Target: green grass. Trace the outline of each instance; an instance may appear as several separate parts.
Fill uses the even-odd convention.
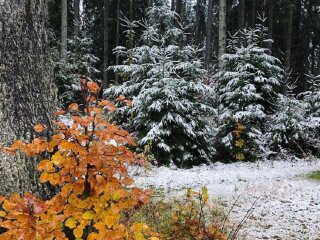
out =
[[[320,181],[320,171],[315,171],[307,175],[307,178],[313,180]]]
[[[173,217],[175,212],[183,205],[184,201],[181,199],[172,199],[167,201],[163,200],[150,201],[147,205],[140,209],[134,212],[129,221],[132,222],[139,222],[144,223],[153,228],[156,232],[161,233],[163,239],[171,240],[184,239],[190,239],[188,238],[177,238],[175,235],[175,231],[173,227],[177,224]],[[212,225],[217,224],[221,226],[225,216],[225,212],[223,207],[212,207],[207,206],[204,218],[207,225]],[[196,203],[194,210],[198,210]],[[225,231],[230,227],[227,224]],[[183,230],[184,229],[179,229],[179,232]]]

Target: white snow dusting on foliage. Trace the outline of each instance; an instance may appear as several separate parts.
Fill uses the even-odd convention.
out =
[[[320,186],[319,182],[309,180],[304,176],[309,173],[320,169],[320,161],[297,161],[293,162],[287,161],[277,161],[273,162],[266,162],[246,163],[240,162],[232,164],[226,164],[218,163],[207,166],[201,166],[190,169],[171,169],[166,167],[154,168],[149,171],[135,170],[136,177],[135,178],[136,184],[141,187],[163,190],[167,197],[174,197],[185,194],[187,188],[191,188],[195,190],[200,190],[202,186],[207,186],[211,200],[217,199],[224,204],[227,212],[239,195],[239,199],[230,216],[230,220],[237,224],[240,222],[255,201],[257,200],[254,211],[240,231],[240,237],[250,240],[269,239],[295,240],[300,239],[317,240],[320,236]]]

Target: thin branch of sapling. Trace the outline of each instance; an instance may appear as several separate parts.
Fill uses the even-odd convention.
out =
[[[230,240],[234,240],[238,234],[240,230],[244,225],[255,209],[255,206],[257,202],[259,199],[258,197],[253,203],[249,209],[246,214],[242,219],[238,225],[236,229],[232,235],[230,239]],[[231,232],[228,237],[229,240],[229,237],[232,232]]]
[[[239,199],[241,195],[238,195],[238,196],[232,205],[228,212],[223,221],[222,230],[221,230],[223,233],[225,226],[226,222],[228,219],[235,206]]]

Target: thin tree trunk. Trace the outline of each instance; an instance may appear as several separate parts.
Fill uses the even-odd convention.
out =
[[[175,11],[175,0],[171,0],[171,11]]]
[[[289,4],[288,20],[287,23],[288,24],[287,28],[286,45],[286,67],[288,67],[288,69],[291,65],[291,56],[292,38],[292,29],[293,11],[293,4]]]
[[[209,68],[209,64],[212,51],[212,28],[213,10],[213,0],[209,0],[208,7],[207,27],[206,32],[206,39],[205,54],[205,58],[204,65],[205,69],[207,69]]]
[[[317,71],[317,75],[320,76],[320,46],[319,48],[319,52],[318,50],[319,54],[318,52],[318,58]]]
[[[153,3],[153,0],[148,0],[148,8],[152,7]]]
[[[182,14],[182,0],[175,0],[176,4],[175,8],[176,10],[176,12],[179,16],[181,20]]]
[[[120,10],[121,0],[118,0],[117,5],[117,12],[116,29],[116,46],[119,46],[120,44]],[[116,55],[116,65],[119,65],[119,57],[120,56]],[[118,84],[120,83],[119,81],[119,77],[116,73],[116,75],[115,79]]]
[[[268,39],[273,39],[273,18],[274,4],[274,0],[269,0],[268,3]],[[269,50],[272,51],[273,42],[269,42],[268,45],[267,45]]]
[[[133,22],[133,1],[135,0],[130,0],[130,4],[129,15],[130,22]],[[129,49],[133,48],[133,39],[134,41],[133,37],[130,37],[129,42]],[[130,23],[130,32],[132,32],[133,28],[132,30],[132,26]]]
[[[79,36],[80,30],[80,23],[81,25],[80,16],[80,0],[74,0],[73,6],[74,10],[74,34],[75,36]]]
[[[64,59],[66,58],[67,52],[67,0],[61,0],[61,58]]]
[[[40,123],[46,124],[50,128],[51,124],[49,118],[52,114],[56,105],[56,95],[57,91],[56,87],[53,83],[53,73],[48,54],[48,45],[46,24],[47,18],[47,0],[25,0],[17,2],[10,0],[5,0],[4,5],[0,5],[0,91],[0,126],[1,130],[0,141],[3,144],[8,145],[19,139],[29,141],[38,135],[33,129],[33,125]],[[53,189],[39,182],[38,177],[37,166],[39,159],[27,159],[24,155],[19,153],[17,156],[10,156],[2,153],[0,164],[0,195],[6,195],[16,192],[20,193],[29,192],[35,193],[44,198],[50,197]],[[45,131],[43,137],[47,137],[50,133]]]
[[[256,0],[251,0],[251,13],[250,26],[253,28],[255,26],[256,12]]]
[[[226,0],[220,0],[219,3],[219,66],[220,72],[223,68],[223,65],[221,60],[221,56],[225,53],[226,49]]]
[[[196,6],[195,8],[195,12],[196,16],[195,14],[196,19],[194,20],[196,20],[195,27],[196,27],[195,32],[195,44],[197,47],[200,43],[200,6],[201,0],[197,0]]]
[[[245,0],[239,0],[239,5],[238,20],[239,25],[238,26],[239,30],[240,30],[244,29],[245,25]]]
[[[110,1],[106,0],[104,2],[104,56],[103,75],[103,87],[104,89],[108,88],[109,84],[108,76],[108,72],[107,69],[109,65],[109,58],[108,54],[109,46],[109,28],[108,24],[109,16],[109,2]]]

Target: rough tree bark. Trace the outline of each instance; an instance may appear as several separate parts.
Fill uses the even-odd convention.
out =
[[[33,129],[33,125],[40,123],[44,123],[50,128],[51,124],[49,118],[55,110],[56,100],[56,87],[53,82],[53,74],[48,55],[47,42],[47,0],[22,0],[18,1],[6,0],[0,1],[0,80],[0,140],[1,144],[8,145],[18,139],[28,141],[34,138],[36,134]],[[2,153],[0,164],[0,195],[10,194],[14,192],[22,193],[25,192],[31,192],[39,195],[45,198],[50,196],[52,189],[45,185],[39,183],[36,169],[38,163],[37,159],[27,159],[24,155],[20,154],[14,157]]]
[[[66,58],[67,50],[67,0],[61,0],[61,58],[64,59]]]
[[[226,0],[220,0],[219,3],[219,44],[219,59],[220,59],[223,54],[225,53],[226,49]],[[223,68],[223,66],[222,61],[219,60],[219,65],[219,69],[222,70]]]
[[[213,10],[213,0],[209,0],[208,7],[207,27],[206,32],[206,37],[205,54],[205,58],[204,65],[205,69],[208,69],[212,50],[212,28]]]
[[[104,2],[104,58],[103,77],[103,87],[104,89],[108,88],[109,84],[108,75],[107,69],[109,64],[109,58],[108,54],[109,44],[109,28],[108,24],[109,18],[109,2],[110,1],[106,0]]]

